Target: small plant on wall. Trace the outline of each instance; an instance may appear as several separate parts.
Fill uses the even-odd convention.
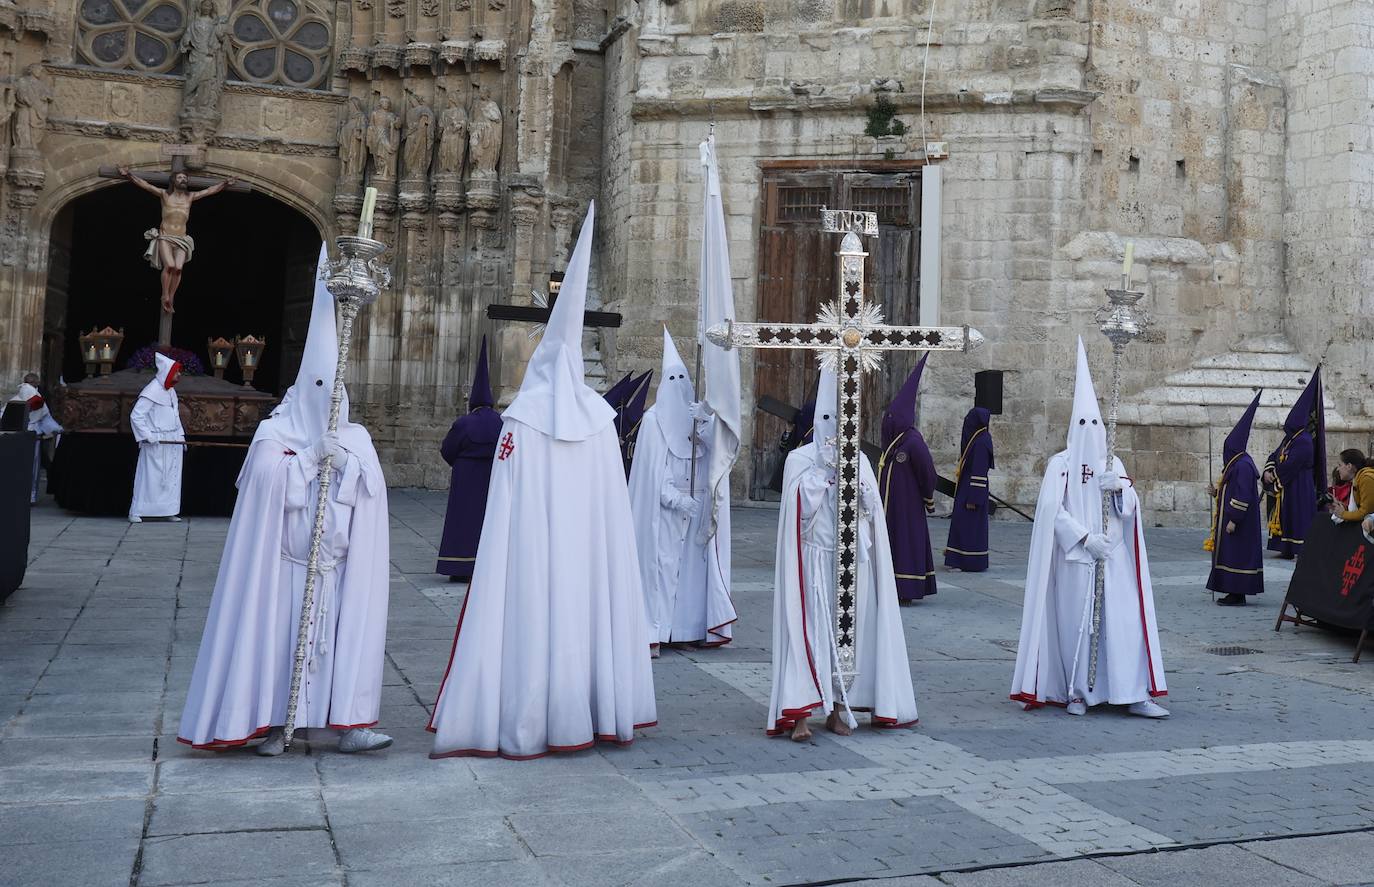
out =
[[[867,123],[864,131],[866,135],[875,138],[904,135],[907,131],[906,125],[896,117],[897,109],[886,96],[879,94],[867,111]]]

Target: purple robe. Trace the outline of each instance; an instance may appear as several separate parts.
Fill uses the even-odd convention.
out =
[[[616,425],[627,482],[634,453],[634,447],[646,407],[649,386],[653,375],[652,371],[648,371],[633,381],[631,389],[626,395],[622,406],[617,411]]]
[[[1219,480],[1213,510],[1212,541],[1212,566],[1206,585],[1210,591],[1228,594],[1252,595],[1263,593],[1263,510],[1260,506],[1259,471],[1246,450],[1251,425],[1261,397],[1258,393],[1223,445],[1223,470]],[[1233,532],[1226,533],[1227,523],[1234,523]]]
[[[1270,518],[1268,549],[1289,558],[1299,554],[1309,528],[1317,512],[1317,490],[1325,490],[1329,481],[1325,459],[1324,404],[1318,367],[1308,385],[1293,407],[1284,423],[1285,439],[1269,457],[1264,470],[1274,472],[1277,480],[1270,491],[1276,501]]]
[[[945,566],[969,572],[987,571],[989,564],[989,496],[988,473],[994,466],[994,450],[989,428],[990,412],[983,408],[975,408],[966,415],[961,440],[961,455],[956,474],[956,486],[953,509],[944,557]]]
[[[878,482],[885,512],[899,600],[917,600],[936,593],[934,561],[927,519],[928,510],[933,509],[937,477],[932,456],[921,434],[915,427],[916,393],[925,362],[923,357],[885,414],[882,425],[882,455],[879,461]]]
[[[452,468],[447,508],[436,568],[437,573],[460,579],[468,579],[472,576],[485,513],[490,478],[502,421],[500,413],[494,409],[487,371],[486,343],[484,339],[469,404],[469,412],[455,420],[441,446],[441,455]]]

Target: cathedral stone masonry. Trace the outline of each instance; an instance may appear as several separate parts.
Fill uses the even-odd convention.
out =
[[[13,388],[28,369],[51,378],[78,320],[66,312],[68,267],[82,264],[82,246],[60,222],[64,208],[111,183],[100,166],[164,171],[175,155],[206,176],[232,177],[301,215],[326,239],[356,227],[366,186],[379,188],[375,234],[386,243],[396,282],[361,319],[350,386],[355,416],[372,428],[391,484],[442,486],[448,475],[436,444],[464,401],[476,345],[489,334],[498,398],[511,398],[533,345],[525,326],[486,321],[487,303],[526,304],[563,265],[589,199],[600,203],[591,305],[625,314],[621,329],[588,333],[590,375],[657,368],[661,322],[686,346],[694,329],[701,212],[700,142],[715,124],[739,318],[760,319],[807,276],[776,278],[770,248],[824,191],[855,208],[895,182],[908,184],[913,206],[883,205],[910,250],[911,266],[893,278],[880,237],[875,278],[912,317],[977,327],[989,343],[972,356],[934,359],[922,395],[922,429],[948,475],[976,369],[1005,370],[1006,413],[993,422],[1000,456],[992,487],[1011,501],[1032,502],[1045,457],[1062,446],[1072,384],[1072,339],[1082,333],[1104,391],[1110,350],[1091,319],[1131,242],[1156,332],[1127,353],[1121,448],[1156,523],[1205,522],[1208,459],[1256,386],[1267,388],[1252,450],[1267,455],[1283,415],[1315,364],[1323,362],[1334,449],[1370,445],[1374,422],[1370,369],[1374,281],[1374,36],[1368,4],[1354,0],[973,0],[930,7],[930,0],[529,0],[151,0],[135,13],[101,0],[0,2],[0,340],[0,387]],[[745,442],[752,442],[757,394],[801,398],[803,391],[755,391],[754,357],[744,357]],[[239,242],[207,241],[196,250],[253,250],[252,218],[241,219]],[[281,329],[264,331],[288,346],[296,310],[285,304]],[[749,460],[741,459],[734,488],[752,489]]]

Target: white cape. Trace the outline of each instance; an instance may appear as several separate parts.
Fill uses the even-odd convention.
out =
[[[167,373],[160,371],[156,377],[146,385],[131,412],[130,423],[133,435],[140,449],[129,516],[167,517],[177,515],[181,507],[181,487],[184,453],[184,447],[158,441],[185,441],[185,436],[179,416],[178,400],[175,390],[162,387]]]
[[[729,476],[722,477],[719,498],[707,496],[707,470],[711,462],[712,429],[718,417],[698,426],[698,435],[706,441],[698,443],[696,500],[715,501],[715,517],[705,505],[690,519],[671,507],[673,500],[690,492],[691,455],[681,459],[670,450],[655,407],[647,411],[641,424],[629,484],[636,544],[648,618],[650,643],[702,642],[703,646],[720,646],[732,641],[731,625],[737,618],[731,595]],[[711,526],[716,526],[716,533],[703,542]]]
[[[832,710],[840,700],[834,684],[835,506],[834,467],[823,463],[817,443],[808,444],[789,453],[785,465],[776,554],[773,640],[773,684],[766,728],[771,736],[790,730],[799,718]],[[877,482],[867,458],[861,456],[861,490],[864,486],[856,611],[857,676],[847,696],[851,710],[871,712],[874,726],[903,727],[916,723],[918,716],[886,528]]]
[[[179,731],[179,741],[200,748],[218,749],[239,745],[284,725],[318,489],[318,461],[312,447],[294,454],[280,442],[260,435],[251,447],[238,480],[239,491]],[[389,550],[387,493],[375,452],[349,452],[342,465],[335,459],[319,562],[320,566],[296,728],[347,728],[374,725],[379,718],[389,587]]]
[[[595,741],[632,742],[636,729],[655,725],[656,711],[644,608],[627,490],[614,425],[607,423],[585,440],[560,440],[511,417],[506,412],[493,470],[474,572],[459,620],[450,659],[428,729],[436,735],[431,757],[496,755],[519,760],[590,747]]]
[[[1050,458],[1038,500],[1029,554],[1021,631],[1011,697],[1027,704],[1064,704],[1080,697],[1090,706],[1100,703],[1127,704],[1167,695],[1149,568],[1137,496],[1129,481],[1118,498],[1118,514],[1111,519],[1109,534],[1116,546],[1107,558],[1098,671],[1093,690],[1087,688],[1094,576],[1093,559],[1079,542],[1085,534],[1101,532],[1101,510],[1086,509],[1087,525],[1074,518],[1066,506],[1074,482],[1084,485],[1082,464],[1070,464],[1067,449]],[[1117,458],[1115,472],[1126,481],[1124,466]]]

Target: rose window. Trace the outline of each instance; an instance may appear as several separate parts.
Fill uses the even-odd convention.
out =
[[[311,88],[319,87],[327,76],[331,34],[328,18],[306,0],[251,0],[236,5],[231,17],[232,45],[230,63],[234,78],[249,82]]]
[[[167,0],[81,0],[77,13],[77,50],[82,61],[104,68],[129,69],[153,73],[167,73],[179,68],[181,59],[177,51],[177,43],[186,26],[186,15],[181,3]]]

